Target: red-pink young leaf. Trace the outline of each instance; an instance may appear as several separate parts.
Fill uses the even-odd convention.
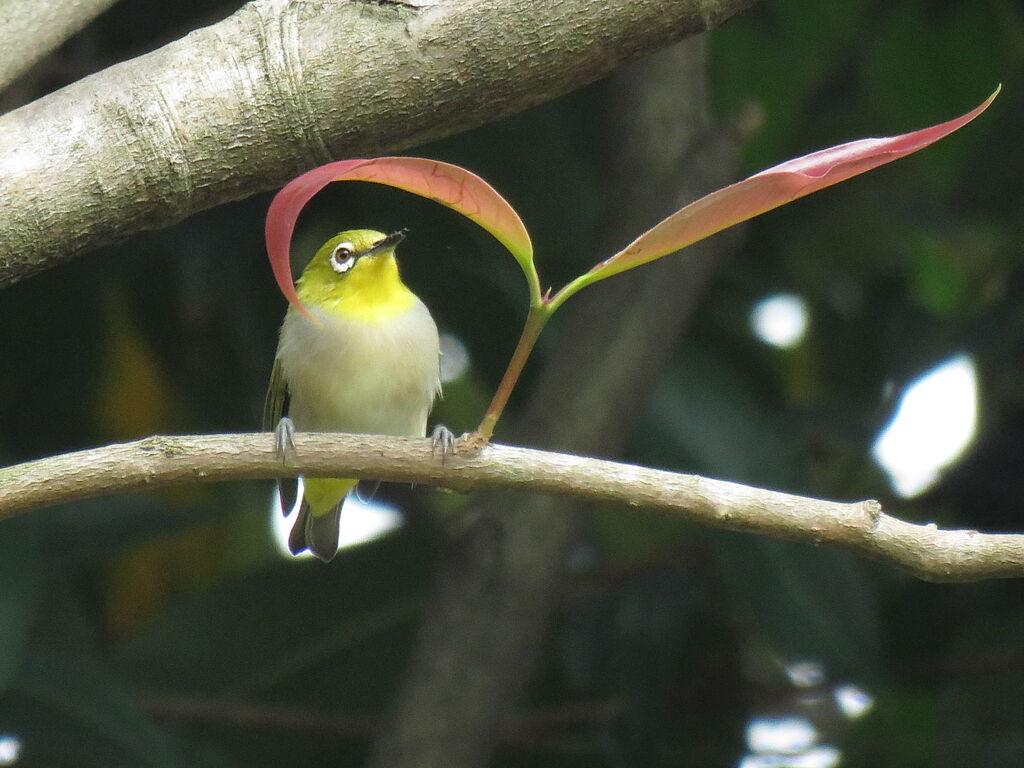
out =
[[[287,300],[308,318],[308,313],[296,294],[291,270],[290,245],[296,221],[303,207],[313,196],[331,182],[351,180],[378,183],[398,188],[431,199],[464,215],[488,231],[510,251],[522,268],[533,290],[538,282],[533,263],[532,243],[521,219],[508,202],[480,177],[458,166],[427,159],[407,157],[385,157],[370,159],[352,159],[325,164],[300,175],[284,186],[271,202],[266,219],[265,234],[268,255],[276,281]]]
[[[944,123],[898,136],[857,140],[787,161],[695,201],[661,222],[635,240],[623,250],[596,265],[585,275],[587,284],[664,256],[727,228],[799,198],[920,150],[964,126],[982,113],[999,93],[1001,85],[981,105],[962,116]]]

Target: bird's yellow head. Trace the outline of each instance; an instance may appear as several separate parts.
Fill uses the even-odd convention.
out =
[[[372,230],[349,230],[337,234],[321,246],[303,272],[296,285],[298,295],[303,304],[351,319],[367,322],[382,322],[409,309],[416,299],[400,279],[395,253],[396,246],[405,236],[404,229],[388,235]]]

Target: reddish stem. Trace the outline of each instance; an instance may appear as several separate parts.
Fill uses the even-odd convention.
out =
[[[487,443],[493,434],[494,429],[507,403],[511,393],[540,334],[551,314],[547,304],[541,303],[531,307],[523,328],[520,338],[501,381],[483,418],[473,436],[480,443]]]

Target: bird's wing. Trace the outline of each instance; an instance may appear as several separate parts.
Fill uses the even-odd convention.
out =
[[[268,386],[263,411],[262,427],[266,431],[275,431],[281,418],[288,415],[289,395],[287,383],[284,376],[280,360],[275,360]]]
[[[268,387],[263,410],[263,430],[278,432],[281,419],[288,417],[290,397],[287,384],[280,361],[275,360]],[[278,478],[277,483],[278,496],[281,508],[285,516],[289,515],[295,505],[298,494],[298,478]],[[278,447],[286,449],[287,445]]]

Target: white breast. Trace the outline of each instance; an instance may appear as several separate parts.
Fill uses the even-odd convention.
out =
[[[319,321],[318,326],[290,309],[282,327],[278,353],[291,398],[289,413],[299,431],[324,431],[421,436],[425,434],[427,416],[439,391],[439,346],[437,329],[426,307],[418,300],[405,313],[381,323],[367,323],[338,317],[314,308],[309,309]]]

